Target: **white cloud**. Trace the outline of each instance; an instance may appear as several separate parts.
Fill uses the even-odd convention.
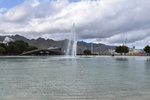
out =
[[[10,21],[11,23],[11,21],[15,23],[16,22],[24,20],[28,17],[28,14],[30,11],[29,7],[30,8],[29,6],[17,6],[13,8],[8,11],[4,14],[4,17],[6,21]]]
[[[107,43],[122,43],[127,42],[128,43],[132,43],[136,41],[146,39],[144,38],[150,37],[150,29],[145,29],[143,30],[133,31],[125,33],[114,35],[110,37],[102,39],[98,39],[97,41],[103,41]]]
[[[95,38],[101,41],[108,43],[117,43],[122,42],[122,39],[123,35],[121,34],[125,34],[126,38],[128,38],[128,42],[133,42],[143,40],[148,37],[150,37],[150,11],[150,5],[149,7],[150,1],[148,0],[97,0],[93,1],[89,0],[82,0],[78,2],[70,2],[66,0],[48,1],[50,0],[26,0],[25,2],[10,9],[0,17],[0,21],[1,23],[0,28],[0,32],[7,33],[19,33],[25,35],[31,33],[36,35],[34,36],[47,36],[55,38],[55,36],[58,38],[60,32],[60,37],[62,36],[61,34],[63,34],[68,33],[71,29],[73,23],[75,23],[76,24],[77,34],[80,38],[87,39],[93,39]]]
[[[0,8],[0,13],[3,13],[7,11],[7,9],[5,8]]]

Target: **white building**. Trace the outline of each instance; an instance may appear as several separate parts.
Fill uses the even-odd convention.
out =
[[[5,38],[3,41],[4,44],[8,44],[10,42],[14,42],[14,40],[12,38],[6,37]]]

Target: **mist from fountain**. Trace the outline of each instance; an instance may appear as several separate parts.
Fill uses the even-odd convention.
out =
[[[75,25],[74,23],[71,31],[71,34],[69,36],[67,48],[66,52],[66,56],[75,57],[76,57],[77,49],[77,43],[76,34]]]

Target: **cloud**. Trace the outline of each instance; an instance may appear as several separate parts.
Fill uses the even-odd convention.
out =
[[[97,39],[98,41],[102,41],[108,43],[118,43],[123,42],[124,35],[127,38],[129,43],[137,41],[143,40],[148,37],[150,37],[150,10],[150,5],[149,7],[150,1],[148,0],[93,0],[82,0],[78,2],[70,2],[67,0],[59,0],[55,1],[43,0],[26,0],[23,3],[12,8],[7,10],[6,12],[1,15],[0,20],[1,24],[0,27],[0,33],[17,33],[25,35],[35,34],[33,35],[38,36],[43,36],[43,37],[47,36],[55,38],[58,38],[59,34],[61,39],[62,34],[67,35],[70,31],[74,22],[76,25],[77,36],[82,39]]]
[[[4,13],[8,10],[5,8],[0,8],[0,17],[4,15],[2,14]]]
[[[5,8],[0,8],[0,13],[3,13],[7,11],[7,9]]]
[[[97,39],[97,41],[103,41],[107,43],[126,43],[124,42],[128,43],[132,43],[136,41],[142,40],[148,37],[150,37],[150,29],[147,29],[143,30],[133,31],[129,32],[120,34],[114,35],[110,37],[101,39]]]
[[[23,5],[25,6],[17,6],[11,9],[4,14],[4,19],[9,22],[12,23],[10,22],[14,23],[12,22],[16,23],[16,22],[25,20],[28,16],[28,14],[30,11],[29,7],[30,8],[31,7],[27,6]]]

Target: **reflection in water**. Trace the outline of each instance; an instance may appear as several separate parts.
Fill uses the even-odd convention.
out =
[[[145,60],[145,64],[146,70],[150,70],[150,58],[148,58]]]
[[[118,61],[128,61],[128,59],[124,57],[119,57],[115,59]]]
[[[147,58],[147,61],[150,61],[150,58]]]

